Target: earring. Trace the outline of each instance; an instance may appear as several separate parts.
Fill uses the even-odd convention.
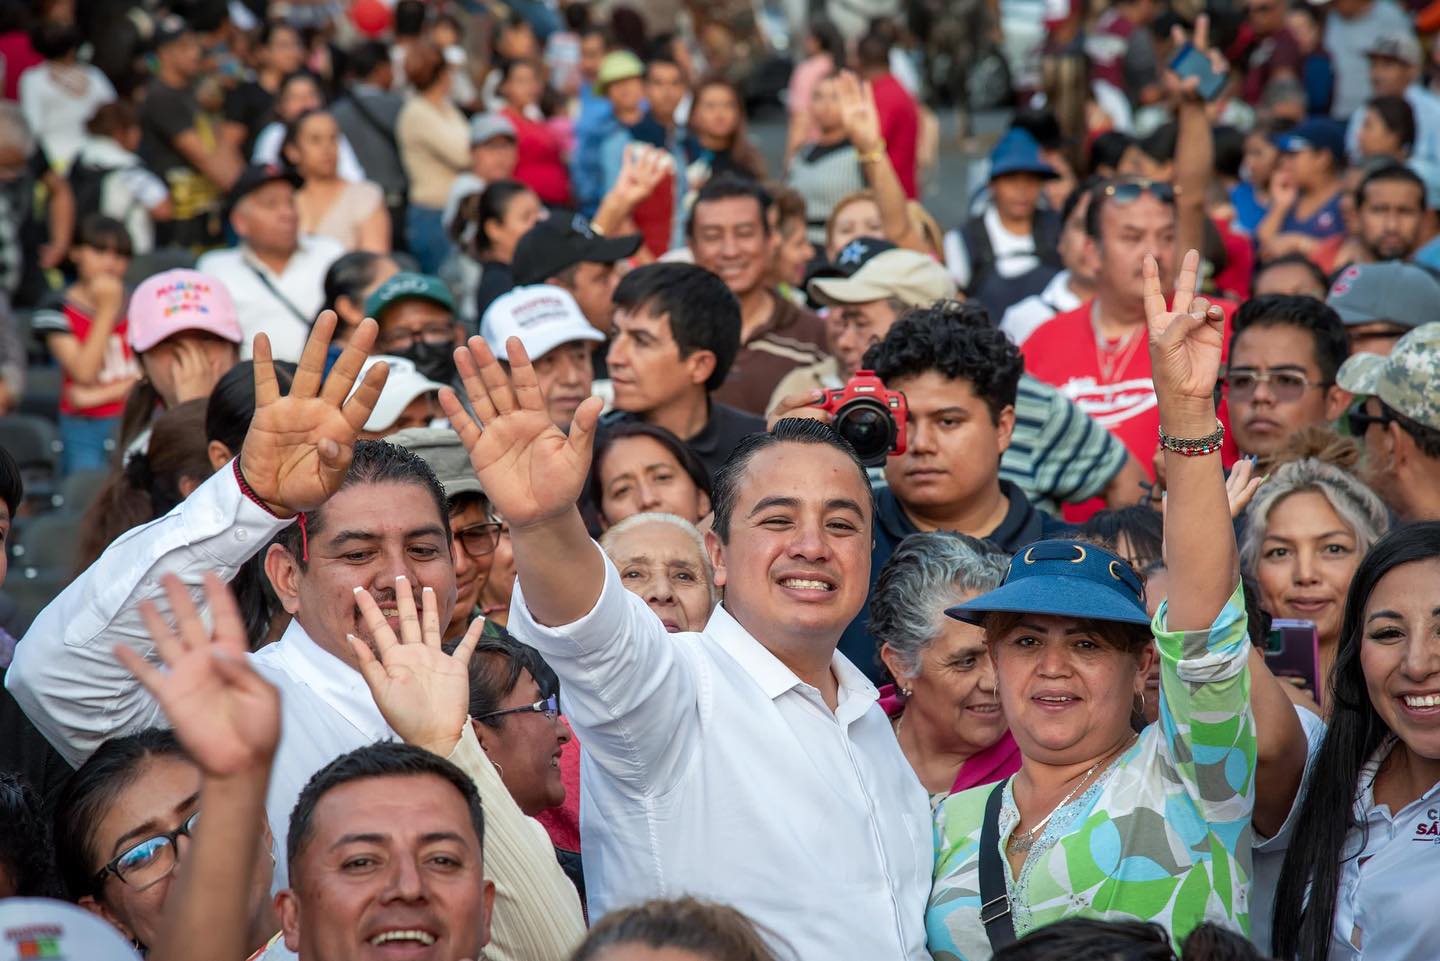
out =
[[[1144,691],[1143,689],[1137,692],[1140,701],[1140,705],[1137,711],[1143,718],[1147,704]]]
[[[911,697],[913,693],[913,688],[901,688],[901,693],[903,697],[907,699]]]
[[[504,775],[502,766],[499,763],[491,761],[492,765],[495,769],[498,776],[503,780]]]

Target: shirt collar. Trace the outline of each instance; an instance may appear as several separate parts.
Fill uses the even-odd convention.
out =
[[[722,604],[716,607],[703,632],[716,641],[755,681],[765,695],[772,700],[789,691],[805,684],[798,676],[735,620]],[[835,716],[839,723],[846,725],[864,714],[878,700],[879,691],[838,649],[831,658],[831,669],[837,679],[838,701]]]
[[[338,713],[360,732],[373,740],[390,739],[395,736],[378,709],[368,688],[359,672],[319,646],[297,621],[293,620],[274,647],[289,676],[309,689],[323,702]]]
[[[1358,779],[1360,788],[1355,799],[1354,816],[1359,823],[1363,824],[1371,820],[1388,816],[1392,818],[1400,816],[1401,811],[1391,811],[1376,804],[1374,796],[1374,784],[1380,768],[1388,756],[1401,743],[1396,735],[1388,734],[1376,750],[1362,767]],[[1405,808],[1422,803],[1428,803],[1429,799],[1440,796],[1440,782],[1438,782]]]

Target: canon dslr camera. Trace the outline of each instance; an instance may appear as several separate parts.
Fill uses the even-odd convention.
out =
[[[904,395],[900,392],[887,390],[883,382],[871,370],[859,370],[843,387],[826,390],[822,401],[815,405],[833,415],[833,429],[852,445],[862,463],[869,468],[884,465],[887,456],[902,454],[906,448],[907,407]]]

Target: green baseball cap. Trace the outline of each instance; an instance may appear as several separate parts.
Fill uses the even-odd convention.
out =
[[[1360,396],[1375,396],[1391,409],[1431,429],[1440,430],[1440,391],[1435,387],[1440,381],[1440,323],[1430,323],[1416,327],[1397,340],[1389,356],[1367,353],[1356,354],[1347,359],[1338,371],[1337,382],[1343,389]]]
[[[366,301],[365,312],[367,316],[378,319],[389,306],[401,300],[418,299],[434,303],[453,313],[455,309],[453,297],[449,289],[442,280],[435,276],[411,272],[402,272],[394,275],[373,292]]]
[[[637,55],[627,50],[610,52],[604,57],[598,70],[594,85],[596,93],[603,96],[610,84],[621,80],[644,77],[645,71],[644,64]]]
[[[468,494],[484,495],[484,491],[472,467],[469,456],[458,435],[452,428],[409,428],[387,436],[386,442],[409,449],[421,457],[435,473],[449,499]]]

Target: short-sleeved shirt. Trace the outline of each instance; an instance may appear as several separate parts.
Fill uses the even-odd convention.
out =
[[[1285,28],[1264,36],[1254,32],[1248,23],[1241,27],[1240,33],[1229,52],[1228,59],[1233,63],[1243,66],[1242,96],[1247,103],[1256,104],[1260,101],[1271,79],[1279,73],[1288,72],[1300,79],[1301,52],[1293,35]]]
[[[140,374],[140,369],[135,359],[126,336],[126,320],[123,316],[117,320],[107,341],[96,383],[101,385],[113,383]],[[52,335],[63,334],[71,335],[83,342],[88,335],[95,319],[69,302],[55,309],[41,309],[34,313],[33,328],[39,336],[47,338]],[[124,408],[124,400],[95,407],[83,408],[76,406],[70,399],[71,378],[65,373],[59,411],[66,415],[99,418],[119,416]]]
[[[774,389],[791,370],[823,360],[827,356],[825,324],[817,315],[772,292],[773,310],[769,322],[753,334],[739,349],[724,382],[712,399],[762,417]]]
[[[1286,217],[1281,229],[1281,233],[1296,233],[1321,240],[1346,232],[1341,204],[1342,191],[1338,191],[1309,217],[1301,218],[1293,207]]]
[[[682,439],[713,477],[724,464],[740,440],[752,433],[765,432],[766,421],[761,417],[712,401],[708,419],[703,428],[693,437]],[[635,412],[613,411],[605,419],[605,427],[643,419]]]
[[[1137,103],[1139,92],[1158,81],[1158,68],[1153,40],[1148,29],[1140,28],[1113,7],[1103,13],[1085,40],[1084,50],[1091,61],[1091,78],[1107,83],[1125,94],[1132,104]]]
[[[872,93],[888,155],[908,198],[913,199],[917,196],[919,113],[915,100],[894,75],[887,73],[874,79],[871,83]]]
[[[1238,585],[1208,630],[1169,631],[1165,603],[1152,622],[1161,661],[1160,715],[1087,791],[1053,813],[1017,876],[1013,876],[1003,850],[1020,819],[1010,782],[1004,784],[999,822],[999,844],[1015,930],[1019,936],[1068,916],[1160,923],[1177,943],[1203,921],[1246,932],[1255,794],[1256,735],[1249,702],[1248,641],[1243,590]],[[926,919],[929,951],[948,961],[985,961],[992,952],[980,919],[979,856],[983,811],[993,786],[985,785],[950,797],[936,810],[936,870]]]
[[[214,141],[219,135],[218,127],[210,116],[203,111],[189,89],[171,87],[156,79],[148,86],[140,111],[141,140],[139,155],[148,167],[165,181],[171,192],[175,221],[185,221],[212,211],[219,206],[219,191],[205,176],[195,169],[175,147],[176,139],[189,130],[195,130],[203,140]]]

